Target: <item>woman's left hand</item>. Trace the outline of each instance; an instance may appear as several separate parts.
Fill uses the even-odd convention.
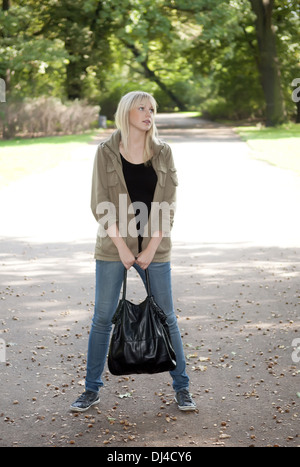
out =
[[[152,261],[155,254],[155,250],[154,252],[151,250],[147,248],[146,249],[139,253],[137,257],[135,262],[144,270],[148,268],[148,267]]]
[[[147,247],[141,252],[138,255],[135,262],[144,270],[148,268],[154,257],[158,247],[160,244],[162,240],[163,236],[162,232],[158,231],[153,234],[153,235]]]

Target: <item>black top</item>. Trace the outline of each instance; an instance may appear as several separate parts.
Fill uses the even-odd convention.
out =
[[[148,220],[150,212],[157,181],[157,175],[151,164],[147,165],[143,163],[139,164],[133,164],[126,160],[121,154],[122,165],[123,167],[123,172],[131,202],[143,202],[147,207],[147,211],[135,208],[135,215],[137,218],[137,227],[139,234],[138,238],[139,240],[139,251],[141,251],[142,241],[143,240],[140,234],[143,230]]]

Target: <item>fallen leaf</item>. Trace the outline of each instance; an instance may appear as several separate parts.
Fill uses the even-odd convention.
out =
[[[221,439],[226,439],[231,438],[231,436],[227,434],[223,434],[225,433],[222,434],[218,437]]]
[[[128,392],[124,394],[120,394],[118,397],[122,399],[125,398],[127,398],[132,397],[132,393]]]

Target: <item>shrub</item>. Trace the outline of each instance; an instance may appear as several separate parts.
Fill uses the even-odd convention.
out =
[[[59,99],[51,97],[41,97],[37,98],[29,98],[22,101],[9,101],[1,107],[0,122],[0,130],[4,139],[9,139],[18,136],[49,136],[57,134],[72,134],[82,132],[97,126],[98,117],[100,109],[100,106],[91,106],[85,101],[69,101],[64,103]]]

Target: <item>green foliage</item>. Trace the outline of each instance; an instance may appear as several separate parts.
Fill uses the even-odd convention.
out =
[[[2,39],[0,43],[0,53],[1,57],[0,68],[0,76],[6,79],[8,96],[13,98],[16,97],[35,96],[48,93],[55,95],[60,95],[62,90],[62,76],[65,71],[65,64],[68,56],[63,43],[60,39],[48,39],[50,38],[35,35],[36,31],[40,26],[38,19],[33,15],[30,6],[21,6],[13,5],[9,11],[0,11],[0,32]]]
[[[275,9],[274,18],[277,30],[277,46],[281,64],[281,75],[286,106],[289,118],[292,119],[296,112],[296,108],[295,104],[291,98],[291,95],[294,88],[290,85],[295,78],[300,78],[300,31],[299,27],[300,19],[300,6],[298,0],[277,0],[276,4],[277,8]]]
[[[85,99],[92,104],[101,106],[103,114],[113,118],[119,98],[126,92],[136,89],[143,89],[153,93],[158,101],[161,111],[187,109],[205,112],[214,118],[262,118],[266,109],[259,71],[259,53],[255,28],[255,18],[249,0],[141,0],[125,0],[121,2],[93,0],[39,0],[11,0],[8,11],[0,11],[0,77],[6,80],[7,100],[51,96],[64,100]],[[283,93],[289,117],[293,118],[296,113],[296,105],[291,99],[293,79],[300,76],[299,0],[275,0],[273,23],[276,35]]]

